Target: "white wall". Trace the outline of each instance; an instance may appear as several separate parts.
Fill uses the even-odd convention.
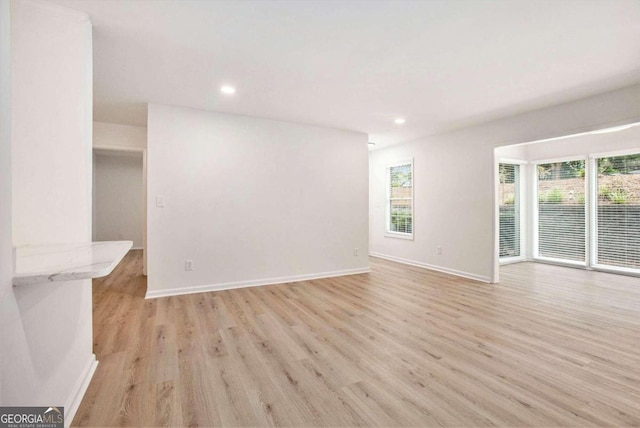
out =
[[[377,255],[487,281],[497,280],[496,245],[495,233],[496,225],[494,196],[496,183],[494,148],[501,146],[527,142],[597,129],[637,121],[640,115],[640,86],[636,85],[601,95],[477,126],[428,137],[404,144],[370,152],[370,176],[371,254]],[[415,160],[415,228],[413,241],[390,238],[384,236],[385,206],[385,164],[411,157]],[[441,255],[436,254],[437,245],[444,249]]]
[[[463,139],[443,136],[374,152],[370,154],[371,253],[444,270],[488,281],[490,261],[481,253],[491,251],[492,232],[486,223],[487,218],[492,219],[491,184],[485,176],[493,175],[493,150],[483,150]],[[414,240],[407,240],[385,236],[386,183],[385,172],[386,165],[408,158],[414,158]],[[435,254],[438,246],[442,246],[442,255]]]
[[[212,289],[261,284],[367,271],[369,266],[366,250],[368,246],[367,134],[297,124],[151,104],[148,111],[148,297]],[[157,195],[165,196],[165,208],[156,207]],[[186,259],[194,260],[194,271],[185,272]],[[354,247],[360,250],[359,256],[354,256]]]
[[[93,241],[126,240],[132,240],[134,248],[142,248],[143,238],[144,209],[143,192],[143,158],[141,152],[96,151],[94,153],[94,161],[93,216]]]
[[[495,151],[496,157],[498,161],[502,159],[519,160],[525,160],[527,157],[527,145],[517,145],[515,146],[510,146],[498,147]]]
[[[143,127],[99,122],[93,121],[93,148],[111,148],[116,149],[141,151],[145,149],[147,144],[147,129]]]
[[[91,25],[86,15],[43,3],[24,0],[11,3],[12,115],[12,165],[13,245],[89,241],[91,237],[91,113],[92,108]],[[5,332],[2,345],[2,405],[65,406],[66,423],[70,424],[96,364],[92,349],[92,318],[91,281],[86,280],[10,288],[3,299],[1,324]]]
[[[11,90],[10,63],[10,5],[9,0],[0,0],[0,314],[4,314],[13,306],[12,287],[12,278],[13,270],[11,216],[12,205],[11,196]],[[4,366],[4,360],[8,357],[3,350],[7,348],[8,341],[7,336],[10,332],[5,329],[4,316],[0,315],[0,368]],[[4,388],[0,386],[0,403],[3,403]],[[0,370],[0,385],[3,385],[3,369]]]

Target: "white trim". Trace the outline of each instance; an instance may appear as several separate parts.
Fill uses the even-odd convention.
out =
[[[414,157],[410,157],[400,161],[396,161],[391,163],[386,164],[385,167],[387,169],[394,167],[401,166],[408,164],[413,164],[414,159],[412,158]]]
[[[585,166],[584,188],[585,204],[584,202],[585,218],[585,259],[584,266],[589,266],[589,241],[587,233],[590,223],[589,202],[590,204],[589,185],[591,172],[589,168],[590,157],[585,154],[568,157],[564,157],[547,160],[531,161],[533,181],[533,210],[532,214],[534,238],[532,257],[533,260],[555,263],[556,260],[561,264],[566,263],[565,259],[555,259],[542,256],[539,253],[539,208],[540,203],[539,198],[540,181],[537,167],[541,164],[563,163],[575,161],[583,161]],[[569,260],[568,264],[572,265],[575,263]]]
[[[409,240],[414,240],[413,234],[411,234],[400,232],[395,232],[385,231],[384,237],[387,238],[393,238]]]
[[[457,270],[443,267],[397,257],[374,252],[370,252],[369,256],[384,259],[408,265],[419,267],[444,273],[473,280],[479,281],[485,283],[491,283],[491,279],[487,276],[478,275],[467,272]]]
[[[599,272],[629,276],[640,277],[640,270],[629,268],[595,264],[588,267],[584,262],[566,261],[562,261],[559,259],[544,258],[538,257],[536,258],[526,258],[523,260],[519,260],[516,262],[524,262],[539,263],[558,266],[567,268],[585,270],[595,272]]]
[[[143,153],[148,149],[141,147],[122,146],[114,145],[93,145],[92,148],[94,150],[111,151],[130,152]]]
[[[65,410],[64,421],[65,419],[65,427],[69,427],[71,424],[89,386],[98,364],[95,354],[92,353],[81,375],[76,382],[71,394],[66,401],[64,406]]]
[[[143,234],[142,239],[143,261],[143,276],[147,276],[148,240],[147,236],[148,234],[148,170],[147,149],[145,148],[142,153],[143,163]]]
[[[529,245],[530,250],[529,255],[532,259],[538,256],[539,251],[539,247],[538,243],[539,239],[539,197],[538,193],[539,185],[539,178],[536,164],[532,164],[529,170],[530,190],[529,198],[530,208],[530,219],[528,224],[531,241]]]
[[[566,259],[557,259],[548,257],[536,256],[531,259],[530,261],[556,265],[567,267],[590,269],[586,262],[577,261]]]
[[[618,267],[609,265],[593,264],[591,267],[592,270],[608,273],[624,275],[631,276],[640,277],[640,269],[627,268],[623,267]]]
[[[133,247],[129,250],[143,250],[143,247],[141,246],[135,246],[137,247]]]
[[[597,235],[598,185],[598,179],[597,158],[590,157],[585,163],[585,176],[586,180],[585,199],[585,213],[586,217],[585,230],[585,258],[588,267],[594,266],[597,259],[598,239]]]
[[[529,238],[527,234],[527,224],[529,216],[527,198],[527,176],[529,169],[529,164],[520,164],[518,181],[519,191],[520,238],[520,257],[526,258],[528,254]]]
[[[500,266],[516,263],[529,261],[528,260],[524,255],[519,255],[521,256],[508,257],[500,258],[499,263]]]
[[[415,178],[414,159],[413,157],[406,160],[392,163],[385,166],[386,195],[385,206],[385,231],[384,236],[386,237],[403,239],[408,240],[414,240],[415,224]],[[411,198],[396,198],[396,200],[401,199],[411,200],[411,233],[398,232],[390,231],[391,211],[391,197],[390,190],[391,186],[390,179],[390,169],[396,167],[406,165],[410,165],[411,171]]]
[[[530,163],[530,162],[526,160],[507,158],[497,158],[498,164],[503,163],[509,164],[526,165]]]
[[[616,128],[620,128],[627,125],[632,125],[628,127],[620,130],[620,131],[628,129],[634,126],[640,125],[636,117],[626,119],[606,124],[596,125],[596,129],[580,130],[576,130],[574,133],[544,138],[511,144],[507,144],[504,146],[518,146],[545,142],[556,141],[580,136],[606,133],[607,130],[612,130]],[[597,126],[604,126],[604,128],[597,128]]]
[[[351,275],[358,274],[370,273],[372,269],[368,268],[361,268],[324,272],[312,274],[273,278],[254,280],[212,284],[203,285],[163,290],[155,290],[147,291],[145,299],[173,296],[234,289],[270,285],[281,284],[304,281]]]
[[[591,131],[591,134],[599,134],[617,132],[626,130],[636,126],[640,124],[640,123],[636,122],[636,123],[629,124],[611,127],[598,130]]]
[[[491,183],[493,210],[493,221],[491,224],[491,236],[493,237],[491,258],[492,264],[491,283],[499,283],[500,271],[500,211],[499,204],[500,178],[499,169],[500,162],[496,155],[496,149],[493,150],[493,179]]]
[[[495,244],[494,258],[498,260],[494,262],[494,278],[492,283],[499,283],[499,266],[506,264],[524,261],[526,258],[527,248],[527,224],[526,186],[527,180],[526,178],[528,162],[524,161],[508,160],[501,158],[495,163],[494,186],[494,196],[495,200],[494,209],[494,246]],[[499,172],[500,164],[510,164],[519,166],[517,180],[514,184],[514,189],[518,192],[517,197],[519,217],[519,237],[520,241],[519,256],[506,257],[500,257],[500,205],[499,201],[500,181],[500,177]],[[515,187],[516,182],[518,187]]]
[[[585,174],[584,181],[584,195],[585,199],[584,203],[585,221],[585,235],[584,239],[585,251],[585,262],[588,268],[591,264],[590,260],[591,254],[591,229],[592,223],[595,217],[593,217],[591,208],[592,204],[592,200],[590,192],[590,183],[594,180],[593,171],[590,164],[591,160],[587,157],[584,161]]]
[[[581,161],[581,160],[586,162],[588,159],[588,155],[580,154],[581,155],[568,156],[549,159],[545,159],[535,160],[531,161],[531,164],[537,166],[541,164],[545,164],[562,163],[576,161]]]
[[[634,148],[632,149],[625,149],[613,151],[593,153],[589,154],[589,158],[597,159],[609,157],[614,157],[631,155],[635,155],[640,153],[640,148]]]

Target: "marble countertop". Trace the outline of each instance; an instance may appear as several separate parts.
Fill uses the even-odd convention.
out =
[[[97,278],[109,275],[132,247],[132,241],[104,241],[73,244],[31,245],[14,247],[14,271],[13,282],[14,286],[29,284]]]

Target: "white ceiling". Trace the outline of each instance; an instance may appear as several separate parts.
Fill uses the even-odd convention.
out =
[[[368,133],[378,147],[621,88],[640,81],[640,0],[518,0],[342,1],[316,0],[272,1],[50,0],[55,3],[89,13],[94,27],[94,118],[99,121],[146,126],[146,102],[152,102],[334,127]],[[221,84],[234,84],[238,93],[230,97],[219,93]],[[393,119],[401,116],[407,118],[404,126],[394,125]]]

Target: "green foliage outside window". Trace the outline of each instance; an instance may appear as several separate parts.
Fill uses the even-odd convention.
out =
[[[391,209],[390,223],[391,229],[390,231],[394,232],[407,233],[412,233],[412,219],[410,210],[404,209]]]

